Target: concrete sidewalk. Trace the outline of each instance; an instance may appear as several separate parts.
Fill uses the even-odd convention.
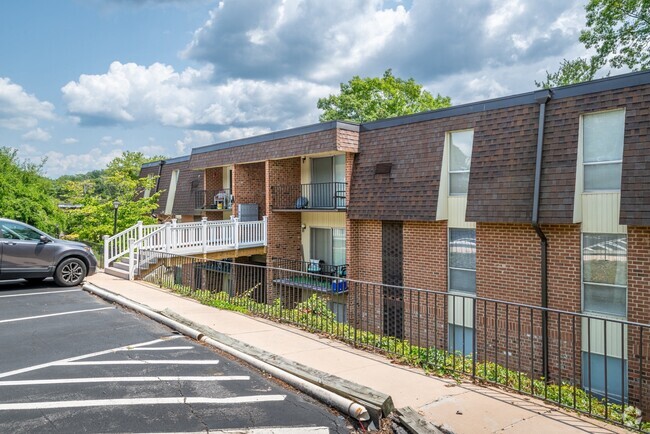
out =
[[[237,340],[310,367],[371,388],[391,396],[396,408],[413,407],[428,421],[458,434],[489,433],[497,432],[534,434],[577,433],[623,433],[627,430],[558,409],[541,401],[495,388],[478,386],[466,381],[459,384],[451,380],[426,375],[422,370],[396,365],[381,356],[355,349],[340,342],[317,336],[292,327],[234,312],[216,309],[145,283],[123,280],[100,272],[86,280],[90,283],[157,310],[169,309],[190,320],[225,334]]]

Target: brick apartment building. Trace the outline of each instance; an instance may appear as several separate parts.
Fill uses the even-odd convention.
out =
[[[650,325],[650,72],[630,74],[358,125],[341,122],[322,123],[193,149],[190,156],[144,165],[140,176],[160,176],[157,189],[162,191],[160,218],[175,216],[183,221],[227,219],[231,216],[249,219],[268,218],[268,245],[264,251],[233,259],[283,267],[303,264],[303,271],[315,267],[340,277],[394,286],[366,287],[364,317],[376,317],[376,330],[398,337],[424,335],[404,318],[435,316],[435,332],[427,333],[426,344],[472,353],[491,353],[494,360],[530,353],[521,370],[562,378],[571,363],[576,380],[596,392],[650,409],[648,385],[643,376],[647,367],[650,336],[644,337],[616,319]],[[574,312],[612,320],[605,322],[578,317],[571,321],[550,315],[546,332],[499,307],[493,312],[473,299],[491,299]],[[401,288],[419,288],[453,295],[442,309],[426,307]],[[523,329],[531,338],[499,350],[498,342],[509,341],[508,330]],[[331,306],[342,321],[354,315],[344,296]],[[545,332],[559,343],[542,355],[539,341]]]

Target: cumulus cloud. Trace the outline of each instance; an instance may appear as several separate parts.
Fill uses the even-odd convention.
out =
[[[105,168],[108,163],[115,158],[121,155],[123,151],[120,149],[114,149],[107,152],[106,149],[94,148],[85,153],[65,153],[58,151],[50,151],[43,153],[31,146],[27,145],[22,145],[18,148],[19,156],[24,159],[39,163],[44,159],[47,159],[43,169],[47,177],[56,178],[65,174],[70,174],[85,173],[89,171]]]
[[[46,101],[40,101],[36,96],[29,94],[19,85],[11,82],[9,78],[0,77],[0,128],[4,128],[17,130],[35,128],[40,120],[49,120],[54,118],[54,105]]]
[[[41,142],[49,141],[51,137],[50,133],[40,128],[38,128],[29,131],[21,136],[24,140],[29,141],[43,141]]]
[[[220,75],[253,79],[277,79],[283,77],[306,77],[317,80],[337,79],[364,65],[366,59],[380,52],[394,34],[402,31],[407,18],[407,12],[404,6],[385,7],[382,0],[351,1],[347,0],[312,1],[290,0],[256,0],[247,2],[235,1],[222,1],[210,13],[209,19],[195,33],[193,39],[184,52],[189,58],[212,63]]]
[[[410,4],[377,0],[350,1],[336,0],[325,2],[293,0],[257,0],[253,6],[250,2],[224,0],[210,12],[209,18],[195,33],[184,53],[191,59],[213,64],[218,77],[242,77],[251,79],[282,80],[292,76],[326,84],[348,80],[353,75],[378,75],[391,66],[397,74],[425,81],[482,69],[487,66],[513,65],[538,61],[563,51],[570,40],[575,42],[585,17],[581,0],[551,0],[544,2],[533,0],[468,0],[461,2],[453,0],[414,0]]]
[[[70,145],[75,144],[79,142],[78,139],[70,137],[66,138],[64,138],[61,143],[66,145]]]
[[[99,75],[82,75],[78,81],[69,82],[61,89],[70,114],[80,119],[81,125],[154,123],[181,128],[214,130],[218,131],[233,127],[292,126],[304,121],[306,116],[314,123],[317,119],[315,106],[318,98],[331,92],[333,88],[302,80],[292,79],[275,82],[235,79],[216,84],[211,82],[213,72],[211,66],[200,69],[189,68],[177,73],[172,66],[156,63],[148,67],[130,63],[113,62],[107,73]]]

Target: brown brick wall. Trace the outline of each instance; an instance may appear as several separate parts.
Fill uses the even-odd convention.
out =
[[[301,212],[273,212],[271,205],[271,190],[274,185],[300,184],[301,176],[301,157],[280,160],[266,160],[265,165],[265,178],[267,203],[265,205],[265,214],[268,218],[267,225],[268,242],[267,251],[267,262],[271,263],[272,258],[279,258],[303,261],[302,246]],[[270,272],[267,278],[267,285],[270,291],[268,299],[274,299],[279,295],[277,286],[272,283],[273,277]],[[289,295],[282,293],[284,298]]]
[[[530,225],[520,224],[501,224],[479,223],[477,227],[477,295],[480,297],[536,306],[541,305],[540,241]],[[539,310],[480,301],[477,305],[477,350],[479,359],[496,361],[513,369],[519,369],[537,376],[542,374],[542,316]],[[581,312],[581,280],[580,225],[555,225],[542,227],[548,239],[548,300],[550,308],[575,312]],[[563,315],[559,321],[559,332],[557,314],[549,313],[548,318],[549,367],[550,378],[557,380],[560,375],[565,380],[572,378],[574,365],[578,381],[580,377],[580,318]]]
[[[260,163],[244,164],[236,164],[233,169],[233,192],[234,197],[233,210],[233,216],[237,217],[237,205],[240,204],[254,203],[258,204],[259,210],[259,220],[263,216],[266,208],[266,183],[265,162]]]
[[[628,226],[628,320],[644,324],[650,324],[650,290],[650,228],[644,227]],[[628,379],[629,395],[631,402],[640,407],[646,412],[650,411],[650,384],[647,373],[650,368],[650,330],[645,327],[642,334],[638,326],[630,326],[628,330]],[[643,383],[640,382],[643,375]]]
[[[205,169],[204,184],[204,189],[213,191],[223,189],[223,167],[215,167],[211,168]]]
[[[447,221],[437,222],[405,222],[403,226],[403,278],[404,286],[414,288],[436,291],[441,294],[447,292]],[[447,331],[446,296],[425,291],[408,290],[404,291],[404,306],[405,320],[403,325],[406,339],[419,346],[435,346],[439,348],[445,348]]]

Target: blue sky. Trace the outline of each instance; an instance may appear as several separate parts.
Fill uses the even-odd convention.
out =
[[[455,104],[534,90],[534,81],[545,78],[544,70],[556,70],[561,60],[587,54],[577,39],[584,22],[584,1],[574,0],[357,0],[25,0],[1,3],[0,9],[0,145],[16,148],[22,158],[38,161],[48,158],[43,171],[51,177],[103,168],[107,162],[125,150],[175,157],[189,153],[192,147],[318,122],[317,98],[336,92],[340,84],[355,75],[377,76],[390,67],[397,76],[414,78],[432,92],[450,96]]]

